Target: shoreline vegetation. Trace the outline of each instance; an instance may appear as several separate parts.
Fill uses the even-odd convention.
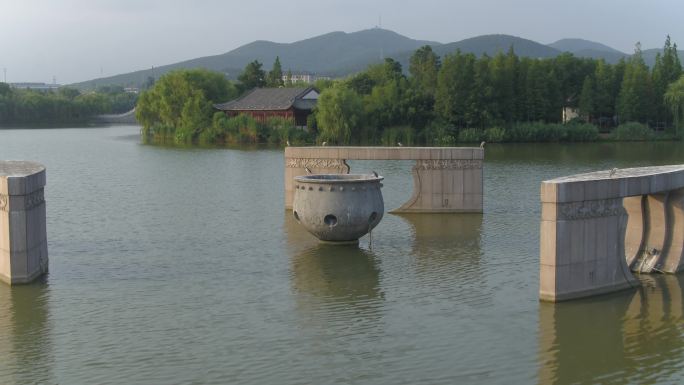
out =
[[[40,91],[17,88],[13,88],[8,84],[0,82],[0,127],[20,127],[28,125],[46,127],[58,127],[72,124],[85,125],[94,124],[96,115],[124,113],[134,108],[137,102],[138,94],[126,92],[123,87],[113,86],[99,87],[96,91],[84,92],[68,87],[62,87],[56,90]]]
[[[408,71],[404,71],[400,63],[390,58],[343,79],[319,80],[313,85],[320,93],[317,105],[307,121],[307,128],[295,127],[293,121],[282,118],[259,120],[247,115],[229,117],[214,109],[213,105],[237,98],[256,87],[309,87],[309,83],[292,83],[285,77],[278,57],[269,72],[256,60],[247,65],[237,81],[228,80],[225,74],[201,69],[178,70],[147,82],[146,89],[140,95],[125,93],[122,87],[106,86],[86,93],[64,87],[54,91],[42,92],[12,88],[0,82],[0,126],[79,124],[91,123],[96,115],[126,112],[135,106],[143,142],[153,144],[209,145],[286,144],[376,145],[393,146],[402,145],[451,146],[459,143],[500,142],[568,142],[681,140],[684,123],[684,77],[676,46],[667,36],[662,53],[657,55],[653,68],[646,67],[638,43],[634,55],[613,65],[601,60],[578,58],[568,53],[552,58],[536,59],[517,56],[512,48],[493,56],[456,53],[438,57],[429,46],[420,47],[410,58]],[[566,113],[575,117],[568,121]]]
[[[180,70],[164,75],[139,98],[136,113],[142,128],[143,141],[149,143],[219,145],[257,143],[285,144],[378,145],[392,146],[403,145],[447,146],[459,143],[500,142],[566,142],[680,140],[684,111],[684,77],[676,49],[668,37],[652,69],[645,66],[638,43],[633,56],[614,65],[598,60],[574,57],[571,53],[544,59],[518,57],[513,50],[490,57],[457,52],[440,58],[429,46],[420,47],[411,57],[407,75],[400,63],[390,58],[344,79],[317,81],[313,86],[321,93],[305,130],[294,127],[293,122],[276,118],[261,122],[244,115],[230,118],[214,109],[213,105],[231,100],[256,87],[310,86],[283,82],[280,60],[276,58],[271,71],[265,72],[258,61],[249,63],[236,82],[228,81],[222,74],[204,70]],[[564,114],[576,116],[568,122]]]

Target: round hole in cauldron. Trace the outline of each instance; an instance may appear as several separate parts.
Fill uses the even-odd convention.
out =
[[[337,219],[335,215],[329,214],[324,217],[324,223],[329,226],[331,227],[336,226],[337,222]]]

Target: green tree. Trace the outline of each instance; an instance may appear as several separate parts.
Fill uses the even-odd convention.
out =
[[[589,121],[595,116],[596,112],[596,91],[595,82],[593,76],[587,76],[583,83],[582,89],[579,100],[579,110],[582,117]]]
[[[457,127],[467,127],[466,116],[466,111],[468,107],[468,101],[475,85],[475,56],[471,54],[462,54],[459,50],[454,54],[445,56],[442,66],[438,75],[438,81],[435,99],[435,111],[440,118],[449,123]]]
[[[361,125],[362,121],[362,104],[361,97],[353,91],[343,85],[338,85],[325,90],[320,94],[315,111],[321,140],[337,144],[349,144],[353,135]]]
[[[220,73],[198,69],[173,71],[161,77],[153,87],[143,92],[138,101],[136,111],[136,117],[143,127],[143,134],[154,134],[164,136],[173,136],[177,142],[186,142],[194,140],[202,131],[210,127],[213,111],[213,104],[227,101],[237,96],[237,91],[234,85]]]
[[[676,44],[672,44],[668,34],[664,45],[662,55],[658,52],[652,74],[655,109],[658,121],[670,121],[672,117],[668,108],[664,103],[664,96],[670,84],[678,79],[682,73],[682,67],[678,55]]]
[[[246,65],[245,69],[243,71],[238,77],[240,84],[240,88],[242,92],[256,88],[263,87],[266,85],[266,76],[264,71],[262,68],[262,64],[258,60],[254,60]]]
[[[664,96],[665,104],[670,108],[674,121],[675,130],[678,135],[681,129],[684,125],[684,74],[676,81],[670,84]]]
[[[346,85],[357,93],[361,95],[368,95],[372,92],[373,88],[376,84],[375,82],[367,72],[362,72],[355,75],[346,80]]]
[[[593,114],[597,117],[603,117],[612,118],[615,114],[615,101],[617,93],[618,92],[614,85],[615,84],[613,67],[607,64],[603,60],[599,60],[596,65],[596,68],[594,74]]]
[[[649,118],[654,116],[653,103],[653,92],[650,74],[648,68],[645,64],[642,55],[639,42],[637,43],[634,54],[626,64],[618,100],[618,114],[621,122],[637,121],[644,123],[648,122]]]
[[[420,90],[428,94],[434,95],[436,91],[438,74],[441,64],[439,56],[433,52],[432,47],[428,45],[425,45],[414,52],[409,61],[409,74],[412,76],[412,80],[418,88]]]
[[[279,57],[277,56],[273,64],[272,70],[268,74],[268,87],[279,87],[284,86],[283,75],[282,69]]]

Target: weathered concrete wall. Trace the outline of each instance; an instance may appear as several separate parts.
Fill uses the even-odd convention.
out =
[[[540,245],[540,299],[551,301],[559,301],[610,292],[637,286],[638,282],[631,273],[630,268],[642,272],[657,271],[675,273],[684,267],[682,255],[684,248],[684,204],[682,200],[684,185],[684,165],[676,165],[603,171],[566,177],[543,182],[541,186],[542,211]]]
[[[294,176],[305,175],[307,166],[313,173],[349,173],[350,169],[345,160],[415,160],[416,164],[412,170],[414,182],[413,196],[403,205],[392,212],[400,213],[421,212],[470,212],[481,213],[483,209],[483,168],[484,150],[480,148],[428,147],[285,147],[285,207],[291,210],[294,193]]]
[[[47,272],[48,264],[46,225],[46,208],[44,198],[44,187],[46,183],[45,167],[37,163],[18,161],[0,161],[0,280],[10,284],[27,283]]]

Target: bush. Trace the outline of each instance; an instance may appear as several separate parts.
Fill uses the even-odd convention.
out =
[[[413,128],[409,126],[394,126],[383,129],[381,143],[386,146],[396,146],[400,143],[403,145],[412,145],[415,141],[415,133]]]
[[[435,119],[426,126],[420,133],[420,137],[423,143],[428,145],[445,146],[455,145],[458,134],[457,133],[457,129],[448,123],[440,119]]]
[[[494,143],[498,142],[502,142],[506,140],[505,139],[506,132],[504,129],[497,127],[493,127],[486,129],[484,132],[484,141]]]
[[[592,124],[583,123],[579,124],[570,124],[566,126],[567,130],[566,140],[570,142],[583,142],[596,141],[599,136],[599,132],[597,127]]]
[[[629,122],[620,125],[614,130],[610,137],[611,139],[619,141],[642,141],[651,140],[654,138],[655,134],[649,127],[643,124],[635,122]]]
[[[557,142],[565,140],[567,129],[566,127],[560,124],[546,124],[539,122],[534,123],[525,123],[516,125],[507,131],[506,136],[506,141],[511,142]]]
[[[461,130],[458,134],[458,142],[466,143],[475,142],[481,142],[485,137],[485,131],[480,129],[470,128]]]

